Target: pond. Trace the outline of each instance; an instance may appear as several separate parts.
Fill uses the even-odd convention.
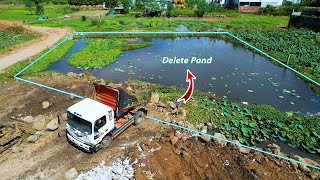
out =
[[[89,71],[98,78],[102,78],[106,80],[112,80],[123,81],[130,77],[134,79],[170,86],[174,86],[187,88],[186,77],[186,70],[189,69],[197,78],[195,81],[195,89],[200,91],[213,93],[219,96],[227,96],[227,98],[240,102],[245,101],[250,103],[265,104],[269,104],[281,111],[298,111],[305,114],[308,112],[314,114],[320,111],[320,96],[316,95],[305,82],[288,69],[274,65],[266,58],[258,54],[256,54],[238,45],[217,38],[207,37],[180,37],[176,38],[164,38],[134,39],[140,41],[151,41],[154,45],[139,49],[125,51],[117,58],[116,62],[102,69],[90,69]],[[76,40],[75,45],[64,56],[61,60],[52,64],[48,69],[51,70],[57,70],[64,73],[72,71],[78,73],[84,71],[66,64],[69,56],[85,47],[85,42],[89,39],[85,38]],[[164,64],[162,61],[164,57],[175,58],[187,58],[191,59],[191,57],[206,58],[212,57],[212,62],[209,64]]]

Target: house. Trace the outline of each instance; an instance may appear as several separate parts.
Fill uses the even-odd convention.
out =
[[[115,12],[115,14],[124,14],[124,9],[123,5],[118,5],[120,6],[117,6],[114,8]]]
[[[282,5],[283,1],[284,0],[236,0],[235,3],[236,4],[238,5],[238,11],[241,12],[258,12],[260,7],[266,7],[267,5],[278,6]]]

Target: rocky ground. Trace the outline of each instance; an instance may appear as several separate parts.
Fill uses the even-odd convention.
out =
[[[0,84],[0,120],[9,125],[15,118],[26,122],[31,130],[24,134],[19,142],[0,155],[0,179],[320,179],[319,171],[300,165],[276,158],[223,142],[211,139],[206,136],[200,136],[145,119],[139,126],[132,126],[122,134],[107,148],[92,154],[86,153],[68,144],[65,137],[65,131],[66,109],[71,105],[79,101],[80,99],[14,80]],[[91,83],[95,79],[89,75],[69,73],[65,75],[56,74],[29,78],[33,80],[83,96],[92,97]],[[153,94],[150,102],[147,106],[149,110],[149,115],[160,119],[206,132],[211,124],[201,124],[196,127],[186,121],[187,112],[177,104],[173,102],[162,102],[157,94]],[[282,155],[281,148],[271,143],[266,150]],[[304,159],[298,156],[292,158],[319,166],[316,162],[306,158]],[[122,87],[127,91],[140,91],[134,87],[112,84],[118,87]],[[218,133],[214,135],[224,138],[223,134]]]

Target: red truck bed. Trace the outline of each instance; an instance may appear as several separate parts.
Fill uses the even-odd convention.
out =
[[[112,108],[116,115],[117,114],[118,114],[119,93],[119,92],[120,91],[109,86],[102,85],[96,82],[93,82],[94,90],[94,99]]]

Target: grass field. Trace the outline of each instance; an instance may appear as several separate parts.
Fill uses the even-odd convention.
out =
[[[24,28],[21,26],[12,26],[1,29],[0,30],[0,54],[12,48],[17,45],[35,38],[39,37],[40,35],[34,32],[29,31]]]
[[[30,12],[25,9],[24,5],[0,5],[0,19],[11,20],[17,20],[22,21],[35,20],[39,17],[39,15],[31,14],[30,13]],[[44,5],[44,17],[48,16],[49,20],[51,18],[55,18],[63,15],[72,13],[79,10],[83,11],[86,10],[90,10],[99,9],[97,8],[75,8],[68,5]]]
[[[30,24],[36,25],[55,27],[70,27],[78,31],[128,31],[132,30],[155,31],[171,31],[180,24],[186,26],[191,30],[199,29],[204,30],[215,27],[229,29],[237,29],[241,28],[250,29],[255,29],[259,28],[264,29],[271,29],[278,28],[279,25],[288,25],[289,17],[277,16],[260,16],[252,14],[241,14],[237,17],[234,17],[226,19],[221,19],[217,21],[205,21],[201,19],[196,21],[187,21],[179,19],[175,20],[176,19],[171,20],[166,18],[136,18],[132,16],[120,16],[106,17],[102,19],[102,22],[98,23],[94,23],[98,20],[89,18],[85,21],[82,21],[81,18],[77,18],[68,20],[61,19],[45,21],[37,21]]]

